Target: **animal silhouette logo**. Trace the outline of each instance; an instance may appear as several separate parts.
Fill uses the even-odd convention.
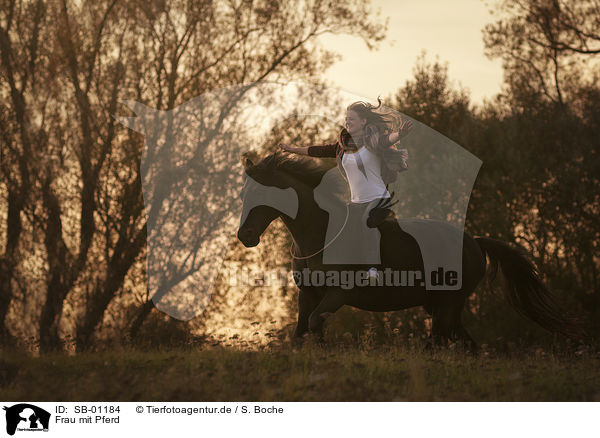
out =
[[[32,404],[21,403],[23,404],[17,404],[10,407],[2,407],[6,412],[6,430],[9,435],[14,435],[17,430],[22,431],[48,431],[50,418],[51,414],[45,410]]]

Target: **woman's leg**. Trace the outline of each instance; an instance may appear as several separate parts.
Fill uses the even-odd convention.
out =
[[[380,234],[377,230],[375,239],[373,239],[373,233],[370,233],[370,236],[363,236],[365,260],[375,260],[379,263],[381,263],[380,248]],[[364,203],[364,209],[362,212],[362,221],[363,229],[367,231],[367,222],[369,219],[371,213],[382,200],[382,198],[378,198],[370,202]],[[373,265],[368,271],[370,277],[377,277],[377,268]]]

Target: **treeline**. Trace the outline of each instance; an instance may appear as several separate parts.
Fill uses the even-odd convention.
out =
[[[600,5],[599,1],[503,1],[495,8],[498,21],[485,27],[483,37],[488,56],[502,59],[504,74],[503,91],[482,105],[471,106],[466,91],[449,86],[446,66],[421,59],[415,68],[414,75],[394,96],[398,109],[414,117],[449,137],[479,157],[483,163],[471,196],[465,229],[472,234],[499,238],[522,246],[529,252],[551,288],[566,306],[565,311],[585,315],[596,336],[600,329],[600,90],[598,56],[600,52],[600,27],[597,21]],[[495,331],[507,336],[535,338],[542,335],[536,328],[505,309],[505,305],[492,296],[479,293],[471,304],[473,322],[488,329],[491,337]]]
[[[576,75],[566,75],[563,82],[542,87],[533,83],[522,84],[525,79],[535,82],[540,76],[529,73],[505,85],[502,93],[481,105],[472,105],[467,90],[451,85],[447,66],[437,61],[429,62],[422,56],[415,67],[414,76],[390,98],[398,110],[411,116],[442,133],[481,159],[483,163],[472,191],[466,218],[465,231],[476,236],[487,236],[510,242],[523,248],[528,252],[549,287],[563,305],[566,313],[583,317],[595,337],[600,331],[600,249],[598,244],[600,236],[600,113],[598,85],[582,71]],[[464,319],[478,341],[499,346],[520,341],[552,343],[553,337],[514,312],[501,296],[492,292],[502,286],[502,281],[497,279],[492,288],[484,281],[468,303]],[[425,336],[428,329],[422,309],[395,314],[351,316],[360,319],[356,326],[370,326],[375,336],[383,338],[394,330],[405,335]],[[516,65],[512,71],[505,61],[505,77],[524,74],[522,65]],[[344,324],[341,320],[336,329],[343,330]],[[551,86],[555,94],[545,93]]]

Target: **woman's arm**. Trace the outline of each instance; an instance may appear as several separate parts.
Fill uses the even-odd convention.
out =
[[[302,155],[308,155],[308,147],[296,147],[281,143],[278,146],[282,149],[288,152],[294,153]]]
[[[289,152],[298,154],[303,155],[307,155],[315,157],[336,157],[336,149],[337,143],[328,144],[311,146],[301,147],[294,147],[286,144],[280,143],[279,146],[282,149]]]

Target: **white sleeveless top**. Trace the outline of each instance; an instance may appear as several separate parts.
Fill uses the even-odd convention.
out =
[[[376,155],[363,146],[357,152],[351,153],[343,153],[342,162],[349,183],[351,194],[351,201],[357,203],[368,202],[378,198],[387,197],[391,196],[387,190],[385,185],[381,177],[381,164],[380,157]],[[359,169],[357,161],[357,156],[359,156],[364,168],[366,175]]]

